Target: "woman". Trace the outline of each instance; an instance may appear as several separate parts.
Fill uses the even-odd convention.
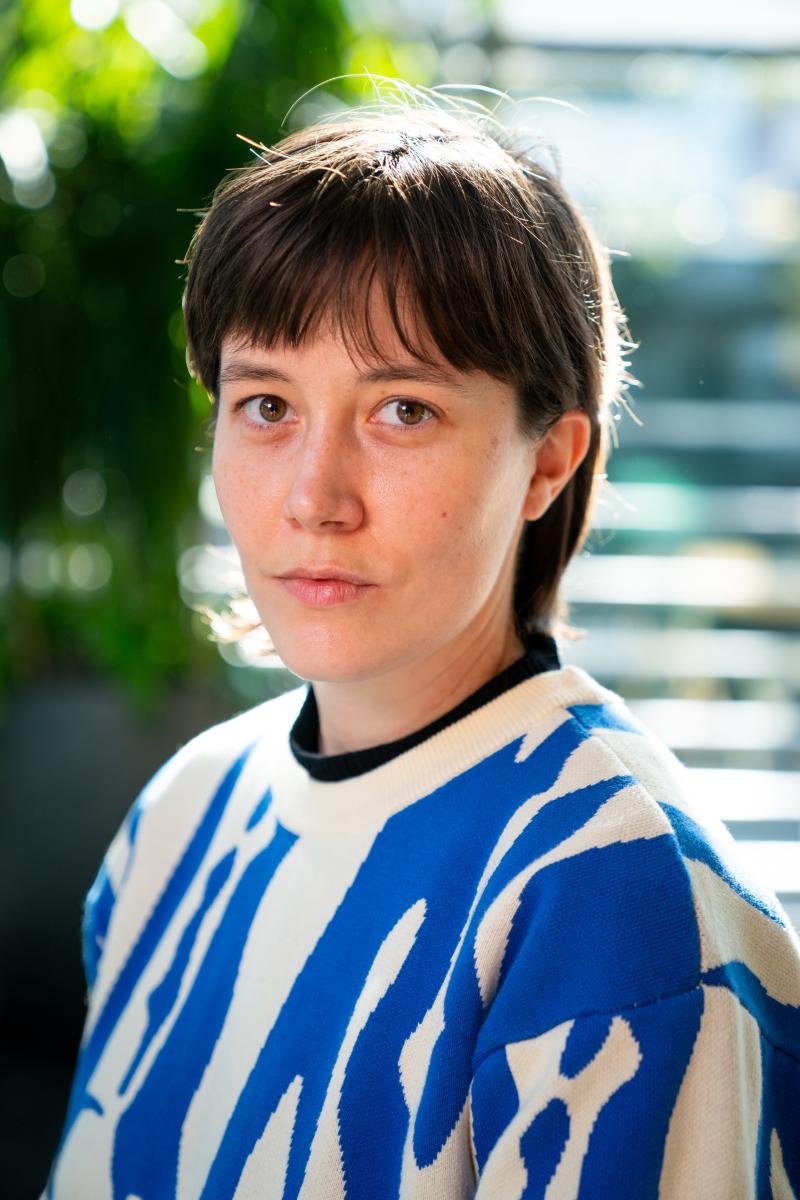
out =
[[[516,1198],[788,1196],[800,1188],[800,945],[775,897],[749,883],[731,837],[688,796],[684,767],[611,693],[580,668],[560,665],[553,634],[564,628],[560,576],[587,533],[593,489],[607,453],[611,407],[622,399],[624,331],[603,251],[557,180],[486,121],[423,104],[354,114],[292,135],[221,185],[191,244],[184,304],[191,366],[215,402],[213,477],[252,600],[282,662],[306,683],[194,738],[149,783],[111,847],[87,902],[83,932],[90,1003],[67,1121],[49,1186],[52,1197]]]

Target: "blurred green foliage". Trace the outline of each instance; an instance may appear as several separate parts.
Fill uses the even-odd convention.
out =
[[[218,670],[217,652],[190,630],[194,617],[180,601],[176,571],[177,553],[200,535],[196,488],[211,449],[204,427],[210,403],[186,372],[180,302],[185,267],[180,264],[201,210],[224,172],[249,160],[237,133],[268,142],[280,137],[286,110],[310,87],[351,70],[391,71],[395,66],[385,42],[352,34],[338,0],[191,0],[170,10],[178,25],[159,29],[162,0],[118,5],[110,0],[21,0],[0,15],[0,143],[20,160],[21,181],[0,165],[0,373],[3,385],[3,436],[0,445],[0,688],[61,669],[110,671],[144,701],[175,678]],[[105,486],[105,503],[79,516],[64,500],[64,481],[89,468]],[[47,148],[43,171],[31,184],[31,155],[34,143]],[[346,96],[350,84],[334,85]]]

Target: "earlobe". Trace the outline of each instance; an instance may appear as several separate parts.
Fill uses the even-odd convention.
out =
[[[544,514],[575,473],[588,452],[591,436],[591,424],[588,415],[581,409],[573,409],[564,414],[551,428],[536,448],[535,461],[535,472],[531,479],[523,514],[526,520],[536,520]]]

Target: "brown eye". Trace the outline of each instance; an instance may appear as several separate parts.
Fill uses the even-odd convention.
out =
[[[259,399],[258,409],[259,415],[266,421],[270,423],[276,423],[283,414],[280,410],[280,406],[285,406],[285,401],[278,397],[272,396],[266,396]],[[279,410],[276,414],[276,405]]]
[[[404,421],[404,423],[414,425],[423,423],[422,412],[425,407],[416,401],[398,401],[398,411],[407,417],[409,410],[416,411],[419,419],[410,421]]]
[[[399,421],[388,421],[389,426],[412,428],[419,427],[436,418],[436,413],[427,405],[417,400],[402,398],[396,398],[389,401],[384,407],[387,411],[393,411],[400,417]],[[408,417],[417,419],[406,419]]]

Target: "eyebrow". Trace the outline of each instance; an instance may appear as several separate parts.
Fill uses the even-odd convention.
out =
[[[454,373],[434,364],[388,363],[360,373],[359,380],[365,383],[382,383],[408,380],[446,386],[462,391],[463,387]],[[240,358],[232,358],[220,371],[219,384],[250,380],[256,380],[264,382],[280,382],[291,384],[292,380],[288,374],[275,367],[257,361]]]

